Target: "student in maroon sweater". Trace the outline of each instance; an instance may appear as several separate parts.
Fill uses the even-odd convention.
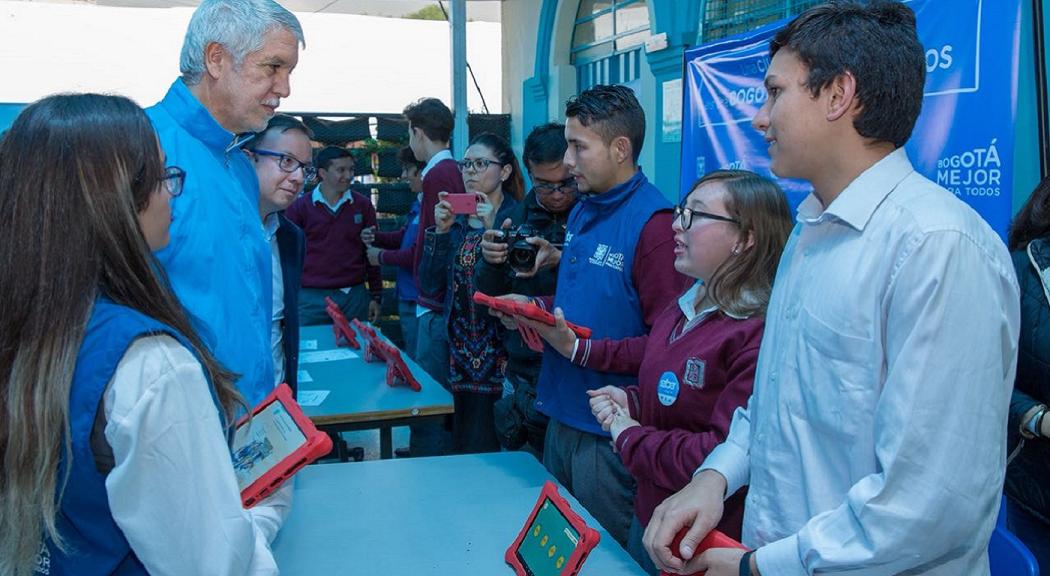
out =
[[[638,384],[622,389],[611,385],[588,392],[592,411],[604,430],[609,431],[625,466],[636,479],[635,518],[628,536],[628,551],[650,574],[658,573],[642,546],[641,537],[656,505],[686,485],[707,454],[726,438],[734,410],[745,405],[751,393],[767,305],[777,264],[793,223],[783,192],[774,182],[747,171],[716,171],[703,177],[674,213],[675,269],[698,282],[656,318],[649,335],[619,340],[581,340],[565,327],[560,309],[555,312],[559,325],[553,329],[532,323],[556,350],[576,364],[597,370],[638,375]],[[720,528],[734,538],[740,536],[744,497],[740,493],[728,501]]]
[[[465,193],[463,178],[449,148],[455,118],[449,108],[436,98],[424,98],[406,107],[403,112],[409,126],[409,145],[417,160],[426,163],[422,171],[422,196],[414,256],[414,275],[418,283],[420,278],[419,271],[427,230],[433,228],[435,222],[434,211],[440,192]],[[443,386],[447,387],[450,361],[444,312],[444,287],[436,292],[419,291],[417,302],[418,329],[416,343],[416,359],[419,365]],[[451,445],[451,435],[438,424],[411,425],[410,450],[412,456],[428,456],[442,454]]]
[[[353,158],[346,148],[328,146],[317,155],[318,175],[322,181],[315,189],[300,196],[285,212],[285,217],[303,230],[306,236],[306,253],[300,295],[300,322],[303,326],[330,323],[326,310],[326,297],[333,299],[347,318],[374,321],[379,316],[382,291],[380,268],[369,264],[366,255],[366,247],[360,237],[363,229],[376,226],[376,212],[369,198],[349,189],[353,176]]]

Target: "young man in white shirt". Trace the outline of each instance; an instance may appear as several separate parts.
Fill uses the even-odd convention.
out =
[[[867,4],[837,2],[809,9],[775,35],[765,82],[769,97],[752,123],[766,138],[776,175],[809,180],[815,189],[799,208],[798,222],[782,258],[768,312],[753,394],[747,407],[736,412],[727,440],[710,454],[688,486],[658,507],[643,539],[657,566],[676,574],[707,570],[707,576],[833,574],[988,575],[988,539],[994,527],[1004,475],[1007,412],[1016,363],[1019,318],[1017,285],[1005,245],[971,208],[915,171],[903,149],[921,108],[925,73],[923,49],[916,36],[914,12],[903,4],[878,0]],[[720,520],[723,499],[748,483],[742,542],[754,552],[716,548],[693,557],[697,542]],[[678,559],[670,550],[671,538],[688,526]]]

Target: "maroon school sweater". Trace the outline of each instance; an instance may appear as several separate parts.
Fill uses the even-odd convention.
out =
[[[427,172],[422,181],[422,196],[418,229],[416,241],[414,245],[414,265],[413,269],[418,285],[423,286],[418,280],[419,265],[422,258],[426,230],[435,224],[434,209],[438,201],[438,193],[443,191],[450,193],[465,193],[464,183],[457,164],[453,159],[447,158],[437,163]],[[417,303],[433,311],[442,312],[444,304],[444,291],[433,294],[426,294],[421,289]]]
[[[352,192],[353,202],[344,202],[335,213],[323,202],[315,203],[312,199],[312,191],[307,191],[293,202],[285,212],[285,216],[304,231],[306,238],[306,253],[301,286],[307,288],[335,289],[358,285],[367,280],[372,299],[378,300],[382,293],[381,268],[367,264],[365,244],[359,239],[363,228],[376,225],[376,213],[370,199],[356,192]]]
[[[637,480],[635,512],[643,526],[647,525],[656,506],[669,496],[685,487],[708,453],[727,437],[734,410],[747,404],[751,393],[764,322],[762,318],[734,319],[718,312],[711,313],[687,332],[670,342],[672,331],[679,331],[685,319],[676,301],[657,317],[649,335],[621,340],[581,340],[574,361],[589,368],[605,371],[638,374],[638,384],[627,388],[631,417],[642,425],[625,429],[616,440],[616,447],[626,467]],[[744,496],[742,491],[727,501],[720,529],[739,540]],[[670,372],[677,383],[677,394],[670,393],[675,387],[661,386],[661,380],[671,380]]]

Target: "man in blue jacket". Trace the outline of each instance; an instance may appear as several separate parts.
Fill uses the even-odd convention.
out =
[[[174,204],[170,246],[157,253],[179,299],[194,318],[222,365],[239,374],[238,387],[249,406],[258,403],[274,387],[270,335],[272,317],[271,253],[259,221],[258,184],[253,166],[240,147],[253,132],[263,131],[281,100],[290,94],[289,77],[298,60],[298,46],[304,43],[301,26],[295,16],[272,0],[204,0],[192,15],[180,56],[180,76],[161,101],[147,110],[169,164],[182,166],[187,173],[183,194]]]

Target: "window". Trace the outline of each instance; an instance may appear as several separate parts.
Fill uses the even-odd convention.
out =
[[[750,30],[781,19],[796,15],[813,6],[823,3],[827,0],[708,0],[705,5],[705,12],[701,14],[700,43],[708,42]]]
[[[581,0],[577,13],[572,43],[571,60],[573,64],[579,65],[628,51],[644,44],[650,35],[650,26],[647,0]]]

